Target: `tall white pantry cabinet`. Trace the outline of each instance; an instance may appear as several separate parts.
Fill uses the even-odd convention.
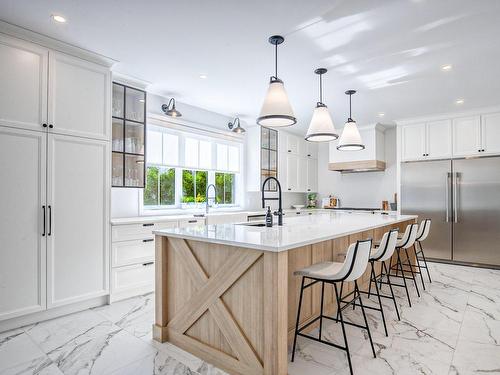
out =
[[[93,62],[0,33],[0,317],[2,321],[89,300],[109,294],[109,259],[110,127],[111,74],[110,64]]]

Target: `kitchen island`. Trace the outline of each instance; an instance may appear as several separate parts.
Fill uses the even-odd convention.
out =
[[[161,342],[168,341],[232,374],[256,374],[287,375],[287,347],[293,337],[301,279],[292,275],[295,270],[323,261],[342,261],[349,244],[361,239],[372,238],[378,241],[387,230],[398,228],[402,233],[408,224],[415,222],[417,216],[335,212],[322,212],[313,215],[285,218],[283,226],[263,227],[254,222],[246,223],[170,228],[156,231],[156,289],[154,339]],[[306,324],[320,313],[319,285],[305,290],[300,325]],[[325,313],[336,313],[332,292],[325,292]],[[366,271],[361,284],[368,285],[370,272]],[[351,291],[344,287],[346,295]]]

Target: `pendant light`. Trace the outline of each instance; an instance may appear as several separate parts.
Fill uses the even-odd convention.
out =
[[[176,109],[175,102],[175,98],[171,98],[168,103],[169,104],[164,104],[162,105],[162,109],[166,115],[170,116],[171,117],[180,117],[183,115],[178,111]]]
[[[362,141],[360,134],[355,121],[352,118],[352,108],[351,101],[352,95],[357,92],[354,90],[349,90],[344,93],[349,96],[349,117],[344,127],[342,134],[338,143],[337,150],[346,151],[355,151],[364,150],[365,146]]]
[[[327,106],[323,103],[322,82],[322,75],[326,73],[327,69],[323,68],[319,68],[314,71],[315,74],[319,75],[319,101],[316,106],[307,132],[305,138],[305,140],[313,142],[327,142],[338,139],[339,137],[336,131]]]
[[[246,130],[240,125],[240,121],[239,117],[236,117],[233,121],[228,123],[228,128],[234,132],[240,134],[246,132]]]
[[[269,127],[284,127],[294,125],[297,121],[290,104],[284,86],[283,81],[278,78],[277,71],[277,53],[278,45],[284,42],[284,37],[277,35],[269,37],[269,43],[275,46],[275,75],[270,78],[270,84],[263,103],[259,117],[257,119],[257,124]]]

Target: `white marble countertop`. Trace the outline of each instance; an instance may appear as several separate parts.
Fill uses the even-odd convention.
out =
[[[408,220],[418,218],[414,215],[406,215],[390,214],[386,215],[361,212],[327,212],[323,211],[312,215],[285,217],[283,226],[278,226],[276,217],[275,224],[272,228],[244,225],[248,223],[209,225],[202,225],[189,227],[171,228],[154,231],[153,233],[157,235],[195,240],[276,252],[284,251],[298,247],[344,236]]]

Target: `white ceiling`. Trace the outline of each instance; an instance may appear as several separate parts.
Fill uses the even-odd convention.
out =
[[[337,127],[341,127],[347,116],[348,104],[344,91],[348,89],[359,90],[353,98],[353,117],[362,124],[437,113],[458,111],[500,103],[500,75],[498,69],[500,57],[500,0],[494,0],[257,0],[183,1],[77,0],[1,0],[0,5],[0,18],[4,20],[119,60],[115,70],[152,82],[152,90],[174,96],[180,101],[227,115],[238,114],[249,123],[253,123],[259,112],[269,79],[273,72],[273,47],[266,41],[271,34],[282,34],[287,38],[280,48],[278,75],[282,78],[299,121],[295,131],[305,133],[314,105],[318,99],[317,78],[312,72],[319,66],[330,69],[324,77],[324,97]],[[67,24],[55,24],[50,17],[54,12],[67,17]],[[444,64],[453,64],[453,70],[444,73],[440,68]],[[466,100],[463,105],[454,104],[457,97]],[[380,111],[386,113],[382,119],[377,116]],[[208,79],[200,79],[199,74],[206,74]]]

